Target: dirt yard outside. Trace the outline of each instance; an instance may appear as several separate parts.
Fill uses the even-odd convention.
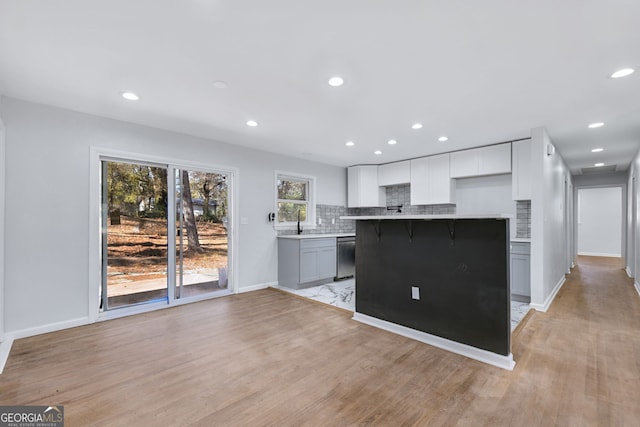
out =
[[[109,296],[117,294],[138,292],[166,287],[167,245],[167,220],[121,216],[120,225],[108,225],[107,242],[108,261],[107,274],[108,292]],[[222,223],[198,222],[197,226],[202,253],[192,253],[187,249],[186,238],[186,229],[179,230],[176,240],[176,253],[179,254],[180,240],[182,235],[184,249],[183,258],[183,273],[186,285],[194,281],[195,276],[201,279],[218,280],[219,269],[227,267],[228,238],[226,230]]]

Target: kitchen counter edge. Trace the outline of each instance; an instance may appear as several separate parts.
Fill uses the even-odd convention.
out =
[[[330,233],[326,234],[315,234],[287,235],[283,235],[277,236],[278,238],[299,240],[306,239],[331,238],[346,237],[355,237],[355,233]]]
[[[341,216],[340,219],[353,220],[420,220],[443,219],[514,219],[514,215],[508,214],[477,214],[473,215],[469,214],[448,214],[444,215],[395,215],[361,216]]]

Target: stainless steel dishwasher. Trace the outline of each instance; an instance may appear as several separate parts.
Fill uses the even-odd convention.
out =
[[[341,279],[354,276],[355,272],[355,235],[350,237],[337,237],[337,272],[336,279]]]

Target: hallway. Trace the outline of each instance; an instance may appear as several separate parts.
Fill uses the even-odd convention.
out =
[[[529,412],[534,421],[544,415],[558,425],[640,425],[640,298],[624,269],[624,262],[619,258],[578,256],[576,265],[547,313],[535,313],[514,343],[513,352],[521,378],[512,385],[512,389],[529,388],[536,396],[537,402],[530,401],[523,409]]]

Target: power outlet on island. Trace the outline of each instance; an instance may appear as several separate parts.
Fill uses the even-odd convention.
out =
[[[416,300],[420,300],[420,291],[419,287],[412,286],[414,287],[411,288],[412,292],[412,299]]]

